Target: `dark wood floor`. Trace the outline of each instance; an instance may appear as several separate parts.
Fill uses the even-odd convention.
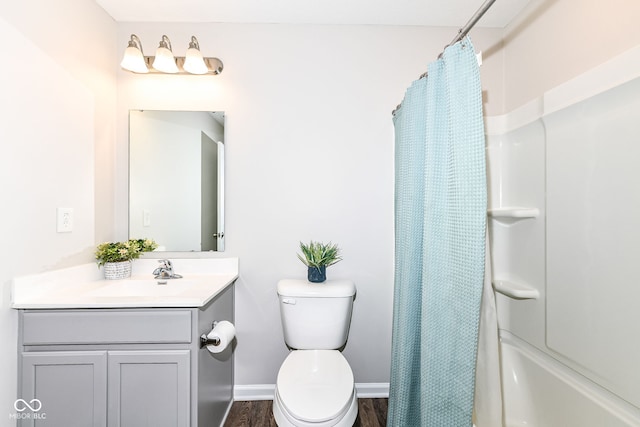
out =
[[[272,411],[272,400],[264,401],[244,401],[234,402],[224,427],[276,427]],[[387,415],[387,399],[358,399],[358,416],[353,427],[385,427]]]

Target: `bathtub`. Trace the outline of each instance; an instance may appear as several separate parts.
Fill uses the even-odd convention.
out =
[[[503,384],[504,415],[505,427],[640,427],[640,410],[621,399],[519,338],[506,331],[500,331]]]

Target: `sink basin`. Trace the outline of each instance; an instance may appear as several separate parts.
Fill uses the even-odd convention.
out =
[[[187,292],[198,284],[194,281],[179,279],[164,280],[152,279],[126,279],[124,280],[112,281],[94,290],[90,291],[90,295],[96,297],[152,297],[156,296],[161,297],[172,296],[176,296]],[[158,284],[159,280],[167,283],[165,284]]]

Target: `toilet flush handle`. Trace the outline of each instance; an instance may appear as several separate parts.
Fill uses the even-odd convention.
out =
[[[288,304],[295,305],[296,303],[296,299],[292,298],[283,298],[282,301],[284,304]]]

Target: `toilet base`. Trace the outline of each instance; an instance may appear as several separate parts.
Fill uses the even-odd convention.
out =
[[[352,427],[357,417],[358,411],[358,405],[356,391],[354,387],[352,399],[348,409],[340,419],[334,419],[316,423],[303,421],[295,418],[289,413],[281,402],[277,388],[276,387],[273,403],[273,412],[276,423],[279,427]]]

